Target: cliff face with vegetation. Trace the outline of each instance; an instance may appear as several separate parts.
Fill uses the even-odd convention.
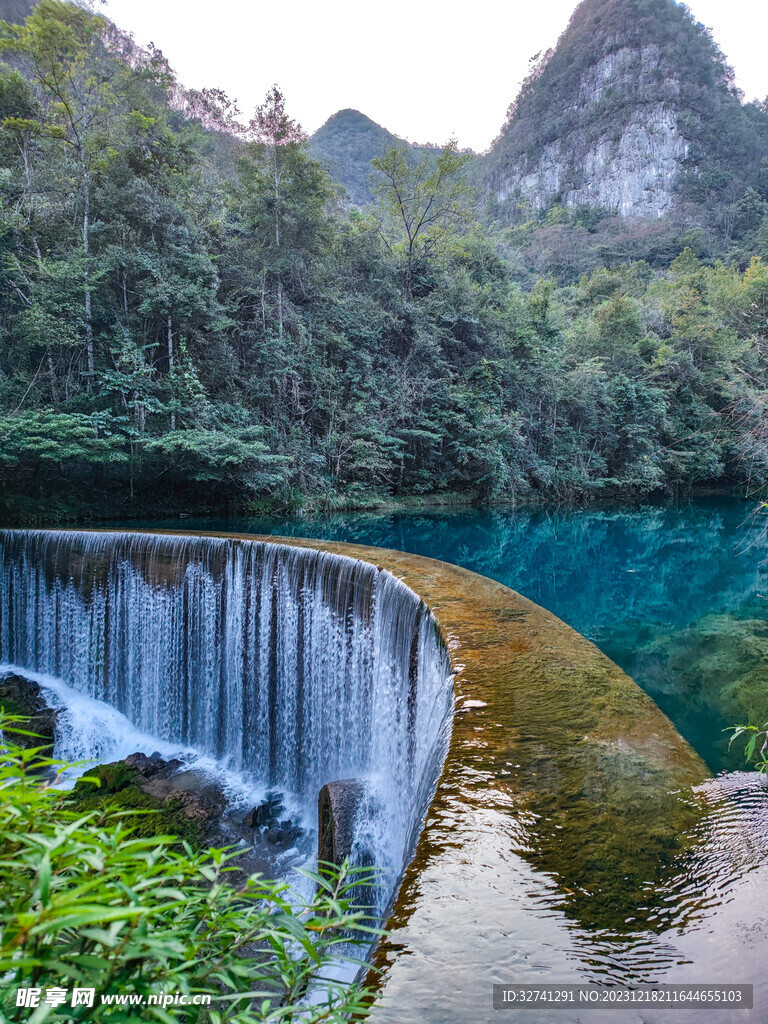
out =
[[[34,6],[33,0],[0,0],[0,20],[12,23],[22,23],[31,12]]]
[[[706,202],[712,189],[720,193],[729,185],[744,190],[768,151],[768,118],[759,107],[743,104],[733,84],[733,74],[706,29],[694,22],[686,9],[669,0],[583,0],[554,50],[546,53],[524,85],[487,160],[486,186],[504,219],[514,220],[517,209],[543,209],[555,202],[567,207],[594,206],[627,217],[662,217],[680,201]]]
[[[664,71],[661,49],[653,44],[637,50],[626,46],[605,55],[597,64],[587,69],[570,110],[577,115],[577,127],[558,139],[543,143],[538,151],[522,152],[511,168],[501,171],[495,192],[502,203],[516,196],[539,208],[557,197],[566,206],[586,205],[615,211],[624,216],[661,216],[672,207],[674,185],[683,162],[688,157],[690,145],[681,132],[675,106],[658,98],[659,86],[671,97],[680,89],[677,82]],[[600,124],[601,108],[622,89],[631,103],[619,125]],[[584,130],[593,126],[592,139],[585,138]]]

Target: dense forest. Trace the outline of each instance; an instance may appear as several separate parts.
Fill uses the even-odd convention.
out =
[[[396,147],[372,162],[372,205],[355,210],[312,152],[275,87],[245,126],[223,93],[183,91],[159,51],[140,48],[103,18],[58,0],[43,0],[24,25],[2,30],[5,65],[0,74],[0,486],[3,517],[22,522],[194,509],[340,508],[449,492],[467,500],[574,503],[686,492],[694,487],[760,486],[768,474],[768,439],[765,435],[768,320],[768,181],[755,183],[723,231],[668,224],[625,224],[601,211],[550,209],[508,228],[482,216],[467,179],[469,158],[450,146],[423,155]]]

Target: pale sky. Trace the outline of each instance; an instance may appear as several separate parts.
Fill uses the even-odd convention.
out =
[[[340,108],[354,107],[409,141],[442,143],[455,136],[461,146],[484,151],[500,131],[507,109],[527,73],[529,58],[555,44],[577,4],[572,0],[474,0],[460,4],[453,0],[386,0],[375,5],[364,0],[111,0],[98,8],[143,44],[151,41],[163,51],[185,86],[217,86],[236,99],[247,117],[275,81],[286,96],[287,110],[311,133]],[[768,3],[758,0],[693,0],[688,4],[697,19],[713,29],[716,40],[737,72],[737,83],[749,100],[768,96],[768,66],[764,57],[768,30]]]

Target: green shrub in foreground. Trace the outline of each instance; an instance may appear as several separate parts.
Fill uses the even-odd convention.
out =
[[[10,741],[16,721],[0,717],[5,733],[0,770],[0,1021],[57,1021],[122,1022],[147,1020],[243,1024],[300,1020],[309,1024],[341,1021],[363,1008],[367,992],[359,986],[326,980],[331,961],[350,960],[349,932],[377,934],[351,902],[355,887],[372,882],[347,865],[326,875],[307,873],[316,885],[316,895],[302,906],[287,902],[287,884],[252,877],[242,889],[227,884],[233,853],[215,849],[199,854],[173,836],[137,837],[122,812],[116,815],[78,814],[39,773],[40,764],[61,768],[38,750],[22,749]],[[163,1007],[153,1005],[113,1006],[101,1004],[100,995],[130,993],[141,996],[175,993],[212,995],[211,1006]],[[18,988],[42,989],[39,1008],[16,1006]],[[94,1006],[70,1006],[73,987],[96,989]],[[59,987],[69,992],[65,1004],[55,1007],[43,1004],[47,989]],[[312,997],[299,1006],[309,989]]]

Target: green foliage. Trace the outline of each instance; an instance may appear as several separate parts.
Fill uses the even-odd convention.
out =
[[[385,129],[357,110],[346,109],[336,112],[310,139],[310,150],[313,156],[324,165],[333,178],[343,185],[350,200],[361,207],[369,204],[374,197],[370,186],[371,163],[374,158],[382,156],[385,152],[404,143]],[[413,145],[406,148],[411,160],[414,164],[424,156],[428,148]]]
[[[52,463],[58,466],[70,460],[99,464],[110,461],[127,462],[121,439],[102,429],[105,417],[75,413],[57,413],[46,410],[36,412],[26,412],[10,417],[0,417],[0,464],[35,466],[41,463]]]
[[[72,810],[64,793],[45,784],[28,770],[32,760],[40,760],[40,749],[21,749],[10,741],[15,726],[12,717],[1,720],[5,736],[0,778],[0,999],[5,1019],[41,1021],[198,1021],[202,1024],[343,1021],[364,1006],[366,992],[358,987],[327,980],[329,965],[355,956],[349,930],[364,936],[378,934],[352,905],[353,889],[371,881],[349,867],[308,874],[317,891],[307,902],[290,896],[287,886],[253,876],[237,890],[227,882],[233,853],[220,850],[196,852],[173,836],[140,837],[122,808],[111,814]],[[57,988],[96,988],[95,1006],[42,1006],[33,1012],[15,1007],[17,988]],[[210,1005],[188,1005],[182,1010],[154,1005],[102,1005],[102,993],[146,997],[179,992],[189,997],[210,995]],[[311,991],[311,1004],[301,1001]]]
[[[745,760],[755,765],[759,772],[768,774],[768,722],[761,728],[751,725],[734,726],[727,730],[733,733],[729,743],[729,748],[736,739],[742,738],[746,739],[745,752]]]
[[[233,479],[249,481],[255,490],[263,490],[280,484],[283,479],[281,469],[287,461],[286,457],[269,453],[266,445],[257,439],[258,429],[246,429],[214,430],[192,429],[170,433],[146,440],[143,450],[152,455],[164,456],[163,462],[171,462],[175,472],[185,479],[201,481],[221,479],[223,475],[230,475]]]
[[[341,209],[333,186],[275,87],[238,140],[232,104],[215,90],[179,98],[179,89],[162,56],[128,41],[102,19],[53,0],[44,0],[24,27],[10,31],[8,46],[24,51],[28,76],[0,69],[0,445],[3,516],[29,525],[66,518],[136,516],[178,510],[340,508],[439,493],[461,494],[462,500],[588,502],[598,498],[679,493],[698,485],[759,487],[767,481],[768,221],[762,184],[738,193],[729,252],[712,234],[661,222],[627,225],[605,211],[521,208],[512,228],[482,228],[471,215],[468,157],[451,146],[420,152],[393,148],[373,160],[379,202],[366,213]],[[579,27],[577,41],[586,60],[601,43]],[[661,0],[643,0],[643,11],[654,17]]]
[[[394,253],[402,255],[405,264],[404,287],[406,302],[412,299],[417,271],[426,276],[430,261],[454,248],[459,237],[458,228],[471,218],[471,190],[464,180],[462,172],[470,158],[468,154],[460,154],[452,142],[434,156],[427,152],[415,166],[406,147],[395,147],[370,162],[373,169],[372,189],[381,207],[386,235],[392,240]]]

